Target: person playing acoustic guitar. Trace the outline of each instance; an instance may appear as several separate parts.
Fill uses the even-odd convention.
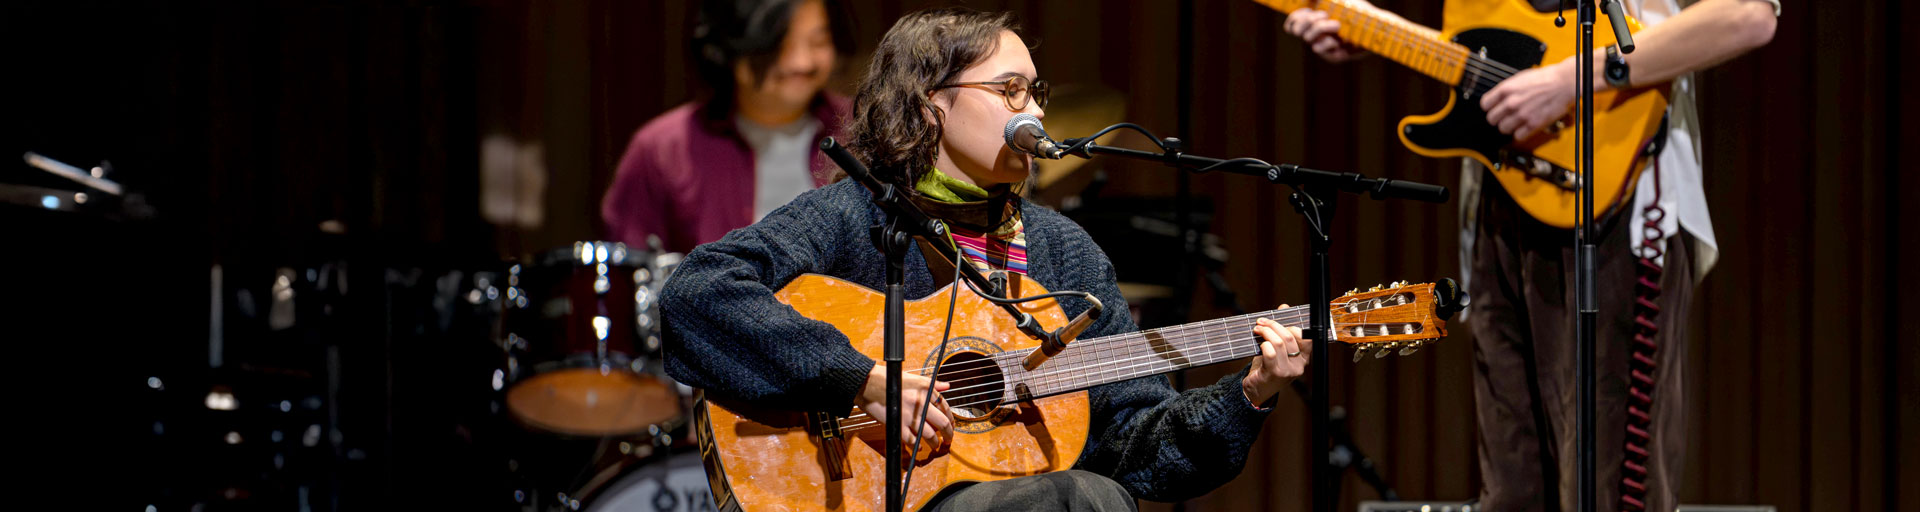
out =
[[[1604,77],[1606,48],[1595,49],[1595,91],[1673,81],[1667,140],[1650,171],[1641,174],[1631,203],[1596,218],[1599,309],[1596,400],[1599,510],[1615,510],[1616,504],[1658,511],[1674,510],[1685,450],[1682,370],[1686,348],[1684,328],[1693,287],[1718,257],[1703,191],[1693,73],[1732,59],[1771,40],[1779,5],[1775,0],[1637,0],[1625,2],[1629,14],[1648,26],[1634,35],[1638,51],[1623,56],[1630,72],[1625,79]],[[1482,481],[1481,508],[1499,511],[1573,510],[1576,498],[1575,436],[1576,430],[1572,269],[1573,234],[1530,217],[1504,188],[1480,186],[1494,177],[1477,161],[1467,159],[1461,187],[1461,259],[1471,306],[1467,319],[1475,338],[1475,391]],[[1518,140],[1577,122],[1572,109],[1578,94],[1576,57],[1517,72],[1474,100],[1486,111],[1486,122]],[[1658,283],[1653,392],[1643,434],[1624,429],[1630,412],[1630,344],[1635,343],[1638,288],[1635,275],[1643,265],[1653,269],[1649,280]],[[1325,10],[1297,9],[1283,25],[1327,61],[1345,62],[1367,54],[1338,34],[1341,24]],[[1550,13],[1563,5],[1555,0],[1488,0],[1448,0],[1454,2],[1514,2],[1519,9]],[[1625,474],[1623,443],[1647,450],[1633,474]],[[1571,40],[1578,25],[1568,0],[1564,33]],[[1623,489],[1636,489],[1644,485],[1646,501],[1622,500]],[[1338,0],[1343,8],[1379,11],[1363,0]],[[1498,27],[1498,20],[1448,20],[1452,22]],[[1389,12],[1371,13],[1405,24]],[[1595,26],[1596,34],[1610,30],[1604,21]]]
[[[1119,292],[1112,264],[1083,229],[1060,214],[1020,198],[1014,188],[1028,178],[1031,158],[1004,145],[1001,130],[1016,113],[1042,117],[1049,93],[1010,14],[945,8],[909,13],[885,33],[856,96],[847,145],[878,179],[914,191],[914,202],[946,223],[976,268],[1021,273],[1051,290],[1086,290],[1109,306],[1081,339],[1136,331]],[[886,264],[871,240],[868,228],[885,218],[859,183],[845,179],[802,195],[759,222],[691,251],[662,295],[668,370],[675,379],[731,400],[788,411],[863,411],[873,418],[885,418],[884,366],[850,347],[848,338],[826,323],[804,318],[774,294],[804,273],[825,274],[880,290]],[[1178,393],[1164,377],[1143,377],[1090,388],[1090,421],[1085,448],[1073,469],[992,482],[953,485],[929,501],[922,510],[1134,510],[1136,499],[1169,501],[1198,496],[1237,476],[1280,390],[1305,370],[1310,353],[1298,330],[1263,319],[1246,333],[1249,344],[1260,338],[1260,353],[1246,368],[1205,387]],[[907,297],[926,297],[953,279],[951,271],[930,268],[921,247],[908,256]],[[899,426],[910,440],[917,431],[937,445],[954,436],[952,413],[932,406],[921,424]],[[949,384],[907,372],[903,388],[905,416],[912,417],[929,385],[945,391]],[[1061,299],[1067,317],[1090,307],[1083,299]]]

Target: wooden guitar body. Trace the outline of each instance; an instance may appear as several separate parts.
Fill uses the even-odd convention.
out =
[[[715,499],[722,509],[867,511],[884,509],[884,430],[876,427],[840,429],[843,437],[822,438],[820,426],[825,415],[757,410],[709,399],[696,406],[695,426]],[[909,510],[919,507],[941,489],[956,482],[1000,480],[1067,469],[1079,458],[1087,437],[1089,404],[1085,390],[1012,404],[1002,393],[965,400],[950,391],[947,399],[956,406],[974,405],[988,412],[972,419],[959,410],[954,442],[938,453],[921,453],[905,501]],[[852,283],[809,273],[783,288],[777,297],[807,317],[831,323],[849,337],[854,348],[878,361],[882,356],[884,294]],[[963,289],[955,309],[947,361],[962,363],[1004,351],[1036,348],[1038,342],[1020,332],[1005,312]],[[907,370],[933,366],[947,312],[949,292],[945,288],[927,297],[906,302]],[[1046,326],[1064,325],[1066,319],[1054,300],[1046,299],[1021,305]],[[1039,284],[1017,274],[1009,274],[1010,295],[1021,297],[1047,293]],[[845,478],[834,478],[834,471],[846,471]],[[1004,403],[993,408],[987,398]],[[852,426],[856,420],[836,420]]]

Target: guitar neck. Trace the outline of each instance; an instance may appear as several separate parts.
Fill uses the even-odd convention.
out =
[[[1032,371],[1026,371],[1014,364],[1009,379],[1018,384],[1025,384],[1035,398],[1081,390],[1104,384],[1260,355],[1260,337],[1252,330],[1258,318],[1268,318],[1286,326],[1306,328],[1311,316],[1306,305],[1157,329],[1077,341]]]
[[[1331,18],[1340,22],[1338,34],[1343,40],[1401,64],[1451,86],[1459,83],[1471,54],[1468,48],[1443,38],[1439,31],[1407,22],[1369,5],[1349,2],[1345,0],[1255,0],[1280,12],[1290,13],[1301,8],[1313,8],[1325,11]]]

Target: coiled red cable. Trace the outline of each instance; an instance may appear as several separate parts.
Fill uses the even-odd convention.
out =
[[[1668,213],[1659,206],[1659,163],[1655,158],[1653,166],[1655,184],[1653,201],[1642,211],[1645,218],[1637,273],[1634,340],[1630,347],[1631,356],[1628,407],[1619,510],[1645,510],[1651,435],[1651,418],[1658,349],[1656,339],[1659,329],[1657,321],[1662,309],[1655,301],[1661,293],[1660,281],[1664,270],[1659,261],[1665,250],[1660,244],[1667,237],[1660,224]]]

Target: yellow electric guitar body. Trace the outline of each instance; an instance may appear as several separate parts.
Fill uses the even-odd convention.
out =
[[[1287,13],[1304,6],[1324,10],[1341,23],[1341,38],[1450,85],[1449,103],[1437,113],[1405,117],[1399,125],[1399,138],[1411,151],[1429,157],[1469,157],[1492,169],[1496,179],[1526,212],[1548,225],[1570,229],[1576,222],[1580,182],[1576,170],[1580,137],[1575,109],[1554,125],[1518,141],[1489,124],[1479,102],[1487,91],[1520,71],[1560,61],[1576,54],[1578,26],[1571,17],[1565,27],[1554,26],[1555,13],[1540,13],[1523,0],[1453,0],[1446,2],[1441,31],[1401,22],[1371,6],[1338,0],[1259,0],[1264,4]],[[1671,83],[1664,82],[1621,90],[1609,90],[1594,94],[1594,213],[1601,214],[1623,204],[1643,166],[1640,149],[1659,132]],[[1600,15],[1594,31],[1595,49],[1616,43],[1604,14]],[[1641,25],[1629,18],[1628,27],[1637,32]]]

